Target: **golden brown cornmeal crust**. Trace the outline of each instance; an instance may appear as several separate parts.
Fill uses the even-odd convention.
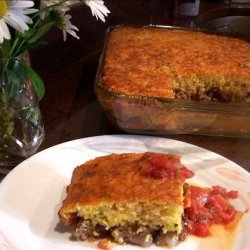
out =
[[[153,227],[159,226],[164,227],[164,231],[171,230],[179,233],[181,230],[181,218],[183,214],[183,179],[175,179],[171,180],[162,178],[154,178],[146,176],[143,170],[144,167],[142,159],[143,154],[137,153],[130,153],[126,154],[113,154],[93,159],[78,167],[74,170],[71,182],[67,189],[67,196],[59,213],[60,218],[67,224],[75,224],[74,220],[76,216],[83,217],[92,221],[92,223],[104,225],[108,228],[117,225],[125,225],[136,221],[142,225],[149,224]]]
[[[250,87],[250,45],[248,42],[234,38],[189,31],[154,28],[141,28],[119,27],[112,30],[109,35],[105,55],[103,73],[99,83],[104,89],[114,92],[132,95],[174,98],[174,97],[187,99],[192,95],[201,95],[212,87],[216,91],[222,92],[228,96],[231,101],[244,100],[249,99]],[[180,91],[182,96],[177,96]]]

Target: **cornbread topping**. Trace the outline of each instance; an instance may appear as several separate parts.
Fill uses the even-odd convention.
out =
[[[118,27],[112,30],[108,38],[104,61],[103,70],[99,83],[104,88],[111,92],[130,95],[169,98],[203,100],[221,102],[250,102],[250,43],[236,38],[207,34],[200,32],[189,31],[174,29],[146,28]]]

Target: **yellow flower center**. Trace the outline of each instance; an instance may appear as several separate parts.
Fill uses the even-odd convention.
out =
[[[4,17],[4,15],[5,15],[8,8],[8,6],[6,0],[0,0],[0,18]]]

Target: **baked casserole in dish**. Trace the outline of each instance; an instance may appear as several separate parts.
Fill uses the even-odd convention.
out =
[[[125,131],[134,133],[157,134],[197,134],[223,136],[231,136],[250,137],[250,46],[249,42],[238,38],[206,33],[198,31],[175,28],[143,27],[131,27],[119,26],[109,30],[100,62],[96,79],[95,90],[100,102],[112,124]]]

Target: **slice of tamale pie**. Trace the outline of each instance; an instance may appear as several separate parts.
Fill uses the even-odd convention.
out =
[[[75,168],[73,173],[71,182],[67,189],[67,195],[59,212],[59,216],[64,223],[71,226],[73,230],[72,236],[81,240],[91,240],[106,237],[120,244],[129,243],[144,246],[148,246],[154,242],[159,245],[172,245],[172,242],[177,242],[183,240],[185,233],[182,224],[182,217],[184,212],[183,203],[183,186],[186,178],[191,177],[193,173],[182,165],[178,156],[160,153],[147,152],[145,153],[133,153],[113,154],[96,158],[85,163]]]

